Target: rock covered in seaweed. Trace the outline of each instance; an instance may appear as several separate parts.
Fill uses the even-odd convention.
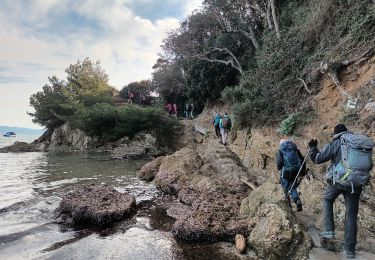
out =
[[[60,203],[56,211],[61,219],[63,223],[70,225],[76,224],[93,225],[103,225],[122,220],[131,217],[135,209],[136,205],[135,199],[132,195],[125,193],[120,193],[112,187],[107,185],[98,185],[92,184],[79,187],[72,192],[66,195]]]
[[[178,237],[190,241],[216,241],[234,239],[236,234],[241,234],[248,235],[248,227],[249,223],[247,219],[239,217],[238,214],[240,207],[241,201],[246,195],[246,193],[229,194],[217,192],[210,192],[188,188],[187,188],[180,191],[178,196],[184,207],[179,214],[177,210],[173,210],[176,221],[172,228],[172,233]]]

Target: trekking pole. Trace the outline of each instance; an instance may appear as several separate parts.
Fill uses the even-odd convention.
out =
[[[294,180],[288,192],[288,194],[291,194],[291,189],[292,191],[294,184],[295,186],[296,181],[298,178],[300,174],[304,164],[305,164],[306,161],[308,156],[309,156],[311,149],[310,147],[308,151],[308,152],[305,157],[301,165],[301,167],[300,167],[295,179]]]

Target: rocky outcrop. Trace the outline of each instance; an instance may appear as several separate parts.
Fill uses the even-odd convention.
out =
[[[184,148],[171,155],[165,157],[163,161],[155,178],[155,184],[157,188],[166,193],[171,194],[177,195],[180,190],[184,187],[189,185],[192,178],[194,174],[198,174],[200,169],[203,164],[202,158],[198,155],[196,151],[188,148]]]
[[[257,182],[255,176],[250,174],[242,164],[237,156],[224,146],[220,144],[214,139],[210,139],[196,149],[184,148],[173,154],[165,157],[155,178],[155,184],[157,188],[167,193],[177,195],[180,190],[185,187],[191,186],[201,190],[227,192],[243,192],[248,190],[248,186],[241,180],[249,181],[253,183]]]
[[[105,185],[93,185],[82,186],[77,188],[72,192],[65,196],[60,203],[56,211],[62,223],[70,225],[103,225],[122,220],[131,217],[135,209],[136,205],[135,199],[132,195],[118,192],[112,187]]]
[[[164,159],[164,156],[161,156],[157,158],[143,166],[139,172],[137,174],[138,177],[143,180],[148,181],[152,181],[155,177],[155,176],[158,172],[161,165]]]
[[[117,159],[140,159],[156,157],[170,153],[169,149],[165,147],[158,147],[156,138],[150,134],[140,133],[134,139],[130,140],[126,137],[125,137],[115,142],[110,143],[105,145],[104,150],[110,150],[112,158]]]
[[[78,129],[71,127],[69,123],[66,123],[61,126],[55,129],[52,134],[49,143],[47,150],[55,152],[62,151],[72,151],[76,150],[81,151],[89,149],[95,147],[96,141],[92,138],[88,136],[82,131]]]
[[[32,152],[37,151],[33,146],[29,144],[30,143],[16,141],[14,144],[6,147],[0,148],[0,153],[10,153],[27,152]]]
[[[164,157],[154,180],[156,187],[162,191],[169,194],[177,195],[181,204],[168,210],[169,214],[176,219],[172,229],[173,234],[183,239],[191,241],[213,241],[232,240],[236,234],[248,234],[248,219],[239,217],[239,213],[241,201],[246,197],[250,188],[244,182],[252,183],[256,188],[257,184],[256,178],[251,174],[247,170],[241,163],[238,157],[226,147],[218,143],[216,139],[209,138],[194,148],[184,148],[171,155]],[[153,172],[159,163],[155,161],[150,167]],[[146,175],[146,170],[142,170],[138,175]]]
[[[122,138],[114,142],[104,143],[95,138],[89,137],[81,130],[71,127],[69,123],[66,123],[53,130],[49,129],[40,137],[31,143],[30,144],[17,142],[11,146],[0,148],[0,152],[32,152],[37,151],[60,152],[86,151],[103,152],[109,151],[114,159],[132,159],[149,158],[167,154],[172,151],[168,148],[158,146],[157,141],[151,134],[141,133],[131,140],[127,137]]]

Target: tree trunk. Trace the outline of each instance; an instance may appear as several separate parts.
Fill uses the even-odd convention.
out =
[[[280,33],[279,26],[277,20],[275,7],[274,2],[274,0],[270,0],[270,3],[272,12],[272,16],[275,29],[276,33],[278,39],[280,39],[281,35],[280,37]]]
[[[266,11],[266,18],[268,26],[268,27],[271,31],[273,28],[271,18],[271,5],[269,1],[267,2]]]
[[[249,28],[249,32],[245,31],[240,29],[239,31],[246,37],[251,40],[251,41],[253,45],[256,50],[259,49],[259,44],[255,36],[255,34],[252,27],[251,26],[247,27]]]

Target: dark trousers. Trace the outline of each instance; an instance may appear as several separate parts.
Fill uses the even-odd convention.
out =
[[[326,231],[335,231],[333,209],[333,204],[336,198],[341,194],[343,194],[345,202],[346,211],[345,212],[345,226],[344,243],[344,247],[346,251],[354,252],[357,241],[357,218],[359,205],[360,195],[362,190],[355,190],[355,193],[338,188],[337,186],[328,184],[324,196],[324,226]]]
[[[288,198],[289,196],[289,189],[290,191],[290,195],[295,203],[297,203],[298,198],[299,200],[299,195],[297,190],[298,186],[298,184],[296,181],[293,187],[292,189],[291,187],[292,183],[293,185],[294,179],[290,180],[286,178],[280,178],[282,189],[283,187],[285,197]]]
[[[217,137],[220,137],[221,136],[220,132],[220,128],[219,124],[215,126],[215,132]]]

